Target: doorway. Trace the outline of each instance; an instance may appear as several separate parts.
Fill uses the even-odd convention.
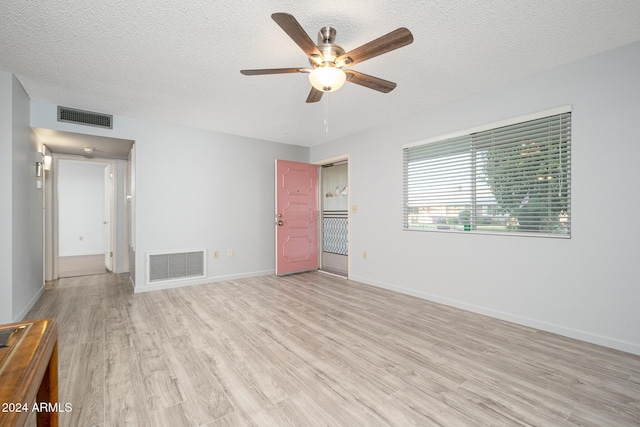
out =
[[[55,205],[57,209],[57,278],[101,274],[113,271],[113,263],[115,232],[114,174],[115,162],[108,159],[80,159],[69,157],[55,158],[56,168]]]
[[[129,246],[130,236],[134,234],[133,214],[133,179],[134,175],[133,154],[134,140],[62,131],[44,128],[32,128],[44,145],[46,151],[51,160],[45,168],[44,178],[45,200],[45,281],[57,280],[59,275],[60,238],[59,227],[60,218],[58,189],[59,165],[60,161],[75,161],[102,165],[100,184],[96,191],[105,192],[104,178],[107,173],[105,168],[110,165],[109,173],[113,181],[110,187],[113,199],[110,208],[111,222],[104,211],[99,221],[102,239],[109,229],[111,249],[103,247],[92,254],[102,271],[107,271],[107,252],[111,261],[110,270],[116,273],[124,273],[130,271],[130,253],[133,249]],[[76,243],[80,243],[80,236],[88,237],[76,232],[74,239]]]
[[[348,237],[349,221],[349,186],[348,163],[347,159],[321,165],[320,172],[320,211],[321,257],[320,270],[348,278],[349,252],[349,241]]]
[[[317,270],[319,265],[318,224],[318,166],[312,164],[276,159],[275,165],[276,191],[275,203],[276,214],[275,221],[276,229],[275,238],[276,244],[275,271],[277,275],[282,275]]]
[[[275,241],[276,245],[275,268],[276,275],[281,275],[316,270],[349,278],[349,171],[348,157],[341,157],[311,164],[276,159],[275,166]]]

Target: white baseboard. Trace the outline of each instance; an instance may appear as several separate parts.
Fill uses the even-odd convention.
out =
[[[142,286],[134,286],[134,293],[139,293],[160,290],[176,288],[188,286],[192,286],[223,281],[254,277],[269,275],[275,274],[275,270],[265,270],[261,271],[244,273],[223,276],[219,276],[200,278],[194,280],[184,279],[160,283],[162,284],[149,284]]]
[[[371,280],[364,277],[350,276],[350,280],[381,288],[390,290],[434,302],[502,320],[568,337],[614,349],[638,355],[640,355],[640,344],[617,339],[564,326],[543,321],[496,310],[430,294]]]
[[[58,254],[59,257],[80,256],[86,256],[103,255],[106,253],[104,252],[70,252],[72,253],[67,253],[61,254],[63,253]]]
[[[43,283],[39,290],[34,295],[20,311],[17,315],[13,320],[15,322],[22,321],[41,296],[44,292],[45,288],[45,284]]]

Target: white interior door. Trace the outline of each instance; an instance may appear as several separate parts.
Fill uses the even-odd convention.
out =
[[[113,174],[111,165],[107,165],[104,170],[104,193],[105,197],[104,206],[104,219],[103,224],[105,248],[105,268],[109,271],[113,271],[113,263],[112,240],[111,238],[112,234],[112,220],[111,216],[113,200]]]

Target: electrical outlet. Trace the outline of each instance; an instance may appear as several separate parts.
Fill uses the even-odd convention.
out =
[[[83,241],[83,236],[80,236],[79,239],[79,241]]]
[[[352,205],[351,210],[351,212],[355,214],[358,213],[358,206],[356,205]]]
[[[363,251],[363,259],[367,259],[367,252],[365,251]]]
[[[233,257],[233,249],[228,249],[227,252],[227,257],[229,258]]]
[[[219,258],[219,252],[220,251],[216,250],[214,251],[213,252],[213,258],[215,259]]]

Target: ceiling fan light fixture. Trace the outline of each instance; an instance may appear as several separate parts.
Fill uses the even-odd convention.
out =
[[[346,74],[342,69],[331,66],[322,66],[315,69],[309,73],[309,78],[310,82],[315,89],[325,92],[332,92],[341,88],[346,80]]]
[[[302,50],[307,56],[312,68],[280,68],[240,70],[243,75],[256,75],[302,73],[309,73],[309,78],[312,88],[305,103],[314,103],[321,100],[324,92],[331,92],[340,89],[347,79],[352,83],[387,94],[396,87],[396,83],[358,72],[348,67],[389,52],[407,45],[413,43],[413,36],[409,30],[403,27],[399,28],[347,52],[340,46],[335,44],[336,30],[331,27],[322,27],[318,34],[317,44],[313,41],[293,15],[287,13],[279,12],[270,16],[281,28]]]

